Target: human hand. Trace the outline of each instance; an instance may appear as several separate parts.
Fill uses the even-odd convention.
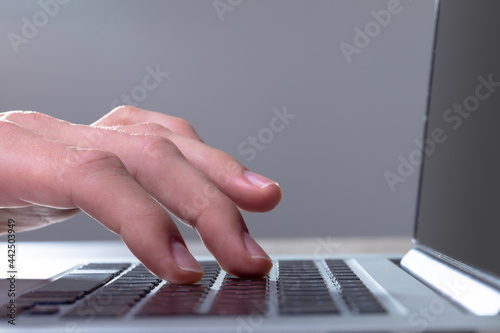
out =
[[[29,230],[64,220],[82,210],[120,236],[135,256],[156,275],[172,283],[194,283],[203,276],[202,269],[187,249],[178,229],[165,208],[180,220],[197,230],[204,243],[225,271],[238,276],[262,276],[269,272],[272,263],[267,255],[249,235],[238,208],[261,213],[272,209],[280,202],[281,192],[277,183],[249,171],[227,154],[204,144],[190,124],[181,119],[124,105],[114,110],[90,126],[72,124],[40,113],[15,111],[0,114],[0,220],[15,219],[16,231]],[[0,233],[7,231],[6,223],[0,226]]]

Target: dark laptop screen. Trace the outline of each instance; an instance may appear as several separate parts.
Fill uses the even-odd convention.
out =
[[[500,0],[441,0],[439,4],[437,29],[428,113],[428,125],[426,131],[425,160],[422,171],[416,235],[417,242],[468,265],[500,276],[500,177]]]

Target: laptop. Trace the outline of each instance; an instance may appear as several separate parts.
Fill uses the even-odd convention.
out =
[[[100,260],[80,262],[27,290],[17,290],[15,297],[9,291],[17,286],[14,278],[11,282],[9,267],[4,284],[1,327],[2,332],[335,332],[500,332],[500,241],[500,193],[500,154],[498,150],[500,115],[500,46],[498,41],[500,2],[493,0],[441,0],[436,3],[436,31],[424,137],[421,150],[411,151],[401,162],[396,173],[385,173],[388,182],[404,181],[405,173],[410,168],[421,167],[419,196],[413,248],[403,255],[276,256],[272,271],[264,278],[236,278],[225,273],[211,257],[199,258],[205,270],[204,279],[193,285],[172,285],[155,277],[136,260]],[[15,264],[15,256],[8,258]]]

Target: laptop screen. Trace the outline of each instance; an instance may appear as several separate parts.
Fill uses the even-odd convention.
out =
[[[422,172],[415,238],[417,242],[472,267],[500,276],[500,261],[497,257],[500,253],[500,37],[500,0],[441,0],[438,6],[438,16],[426,129]]]

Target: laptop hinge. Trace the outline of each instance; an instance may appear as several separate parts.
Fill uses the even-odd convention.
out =
[[[476,278],[433,257],[418,248],[413,248],[402,258],[401,265],[404,268],[417,278],[437,291],[441,294],[457,303],[474,314],[483,316],[492,315],[496,315],[500,313],[500,291]]]

